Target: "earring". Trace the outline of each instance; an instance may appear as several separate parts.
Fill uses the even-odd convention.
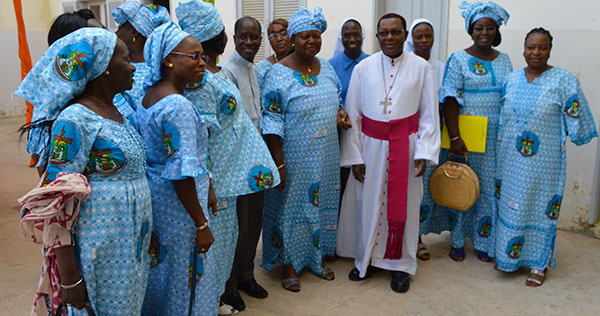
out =
[[[172,68],[173,66],[172,62],[171,64],[170,62],[168,65],[169,68]]]
[[[293,43],[290,45],[293,47],[296,45]]]
[[[105,73],[106,76],[109,76],[110,75],[110,71],[108,70],[106,70]]]
[[[134,37],[136,36],[132,37],[132,42],[135,43],[136,41],[136,37]]]

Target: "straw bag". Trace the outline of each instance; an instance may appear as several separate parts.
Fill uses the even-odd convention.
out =
[[[448,160],[434,170],[430,178],[429,188],[431,196],[435,202],[437,204],[459,210],[465,211],[471,208],[475,203],[479,196],[479,180],[475,172],[466,164],[467,160],[467,155],[465,152],[465,163],[461,163]],[[449,154],[448,159],[450,158],[451,154]]]

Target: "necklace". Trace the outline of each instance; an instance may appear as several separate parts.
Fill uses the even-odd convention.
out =
[[[113,114],[118,115],[120,115],[120,113],[114,104],[112,105],[110,105],[104,102],[98,98],[89,94],[83,94],[81,95],[86,96],[106,106],[113,111]]]
[[[398,76],[399,70],[401,67],[404,58],[404,54],[401,55],[399,59],[398,68],[395,73],[394,78],[390,86],[389,91],[386,83],[386,79],[384,67],[384,57],[382,53],[381,63],[383,82],[385,95],[384,99],[379,104],[383,106],[383,113],[385,114],[387,111],[387,107],[392,103],[389,99],[389,95]]]
[[[310,72],[312,71],[310,67],[311,67],[314,62],[314,58],[313,61],[310,65],[308,65],[304,64],[300,58],[295,54],[294,53],[294,57],[303,65],[307,67],[307,69],[308,73],[312,73]]]

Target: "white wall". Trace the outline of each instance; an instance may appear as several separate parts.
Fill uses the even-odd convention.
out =
[[[549,30],[554,38],[550,64],[567,69],[579,77],[597,123],[600,118],[600,90],[597,85],[600,80],[600,59],[598,55],[600,48],[600,0],[583,0],[573,1],[547,0],[496,0],[495,2],[503,6],[511,15],[507,26],[500,28],[503,40],[498,49],[509,54],[515,69],[522,68],[525,64],[522,54],[524,37],[530,29],[541,26]],[[559,227],[569,229],[582,229],[587,227],[597,159],[597,138],[590,143],[580,148],[568,142],[567,149],[567,179],[559,223]],[[448,57],[452,52],[469,47],[473,43],[465,30],[464,21],[457,7],[463,0],[450,0],[449,11]]]

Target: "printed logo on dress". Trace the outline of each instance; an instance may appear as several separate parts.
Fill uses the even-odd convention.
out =
[[[81,145],[79,133],[76,127],[70,123],[62,121],[56,124],[53,129],[53,133],[51,141],[51,154],[48,163],[57,165],[66,163],[74,159],[78,152]]]
[[[316,249],[320,249],[321,235],[320,230],[317,230],[313,235],[313,244]]]
[[[281,232],[277,227],[273,227],[273,230],[271,243],[273,247],[278,248],[278,249],[283,247],[282,233]]]
[[[156,14],[157,12],[158,14],[159,9],[158,5],[152,4],[146,4],[145,7],[149,9],[151,11]]]
[[[294,72],[294,76],[299,82],[301,84],[308,87],[311,87],[316,85],[318,81],[316,77],[306,74],[302,74],[299,72]]]
[[[491,218],[490,216],[486,216],[482,218],[481,218],[479,222],[479,226],[478,233],[480,237],[486,238],[490,236],[491,230]]]
[[[237,103],[236,98],[232,95],[228,93],[226,93],[221,103],[221,108],[224,113],[228,115],[230,115],[234,113],[237,107]]]
[[[281,102],[282,100],[281,95],[276,92],[272,91],[267,94],[265,99],[267,112],[268,111],[272,113],[282,113]]]
[[[249,186],[251,190],[256,192],[264,190],[273,186],[274,180],[273,174],[269,168],[259,165],[254,167],[250,170],[248,178]]]
[[[536,154],[540,144],[538,138],[534,133],[528,132],[523,132],[521,136],[517,137],[516,146],[517,150],[524,156],[532,156]]]
[[[142,258],[142,252],[144,248],[144,241],[146,237],[149,232],[150,223],[147,220],[143,222],[142,221],[139,237],[137,244],[136,258],[138,262],[141,262]]]
[[[190,258],[188,274],[188,289],[191,288],[193,282],[196,286],[198,284],[201,278],[203,271],[203,261],[198,251],[198,245],[195,241],[194,248],[190,255]]]
[[[320,182],[316,182],[311,185],[308,190],[308,194],[309,200],[311,204],[317,207],[319,206],[319,192]]]
[[[560,211],[562,200],[562,196],[558,195],[554,195],[552,199],[550,201],[547,206],[546,214],[549,218],[554,220],[558,219]]]
[[[165,155],[167,160],[173,157],[178,150],[180,143],[180,134],[178,128],[173,124],[167,122],[163,124],[163,143]]]
[[[476,58],[471,58],[470,62],[469,63],[471,71],[476,74],[482,76],[488,74],[489,62],[487,61],[480,60]]]
[[[120,170],[124,166],[125,160],[124,154],[119,147],[107,140],[102,138],[97,138],[91,150],[87,167],[89,171],[104,175],[108,175],[113,174]]]
[[[515,259],[520,257],[525,239],[524,236],[520,236],[514,238],[509,241],[507,247],[506,251],[508,256],[511,258]]]
[[[91,68],[94,61],[94,56],[92,47],[86,41],[80,41],[80,42],[66,46],[60,50],[55,59],[55,69],[60,77],[68,81],[77,81],[83,79],[87,70]]]
[[[569,98],[566,104],[565,109],[566,114],[574,118],[579,118],[580,116],[580,106],[578,98],[578,95],[575,94]]]
[[[498,179],[495,179],[495,195],[497,199],[500,199],[501,195],[502,181]]]
[[[421,205],[420,210],[420,222],[423,222],[428,219],[430,211],[430,207],[427,205]]]
[[[449,212],[448,215],[448,220],[450,228],[450,230],[453,230],[455,227],[457,223],[456,213],[455,215],[453,212]]]

